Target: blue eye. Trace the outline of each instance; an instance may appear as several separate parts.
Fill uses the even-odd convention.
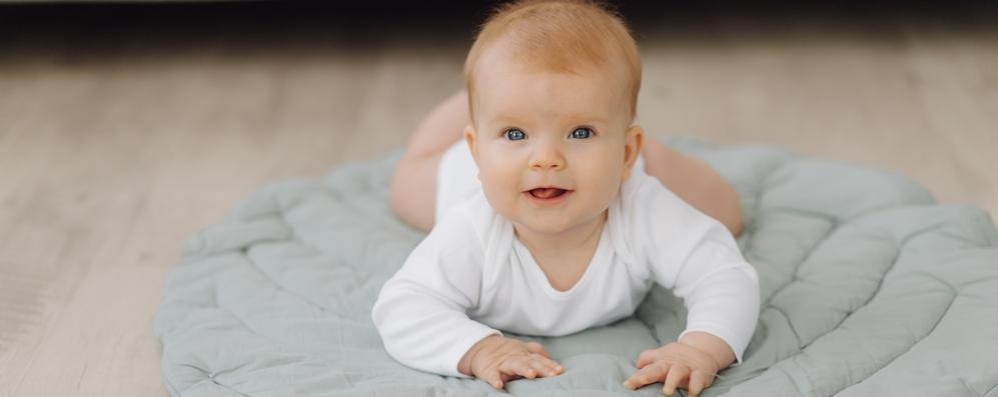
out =
[[[571,138],[576,139],[586,139],[590,138],[593,133],[591,129],[585,127],[581,127],[573,130],[571,134],[570,133]]]
[[[513,128],[506,130],[504,134],[507,139],[513,141],[525,139],[525,133],[518,129]]]

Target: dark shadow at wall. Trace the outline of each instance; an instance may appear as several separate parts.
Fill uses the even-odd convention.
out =
[[[330,41],[349,46],[360,46],[386,38],[403,38],[453,44],[470,44],[475,28],[496,3],[487,1],[427,1],[386,5],[373,2],[338,2],[255,1],[247,2],[0,4],[0,50],[18,48],[22,50],[53,45],[63,47],[67,44],[113,47],[117,43],[128,41],[163,47],[195,45],[203,41],[224,38],[226,42],[272,45],[293,45]],[[825,29],[877,31],[879,26],[903,23],[959,30],[997,29],[998,23],[998,2],[957,0],[918,3],[903,1],[836,1],[814,2],[780,1],[689,0],[683,1],[612,2],[629,21],[639,37],[657,32],[711,29],[721,25],[748,31],[779,34],[784,24],[811,25]]]

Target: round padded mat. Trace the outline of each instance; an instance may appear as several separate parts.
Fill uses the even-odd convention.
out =
[[[775,396],[994,395],[998,377],[998,236],[987,213],[973,207],[938,205],[924,188],[894,173],[839,162],[808,158],[767,146],[717,146],[690,140],[672,139],[669,145],[710,162],[740,193],[747,223],[738,244],[760,275],[762,306],[757,329],[743,364],[726,369],[704,395]],[[387,205],[388,180],[398,153],[376,160],[339,167],[324,178],[281,181],[265,187],[245,199],[224,221],[203,230],[186,241],[181,262],[171,271],[153,329],[162,342],[162,373],[167,390],[174,396],[486,395],[497,392],[481,381],[443,377],[406,368],[387,356],[369,315],[382,283],[395,272],[423,235],[397,221]],[[655,288],[632,318],[560,338],[536,338],[567,370],[559,377],[510,382],[507,392],[520,395],[659,395],[660,385],[629,392],[620,383],[632,373],[638,352],[673,341],[684,327],[686,309],[667,289]]]

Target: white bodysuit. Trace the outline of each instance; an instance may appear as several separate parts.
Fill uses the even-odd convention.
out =
[[[477,170],[463,141],[450,148],[440,163],[436,227],[412,252],[400,270],[383,286],[371,315],[389,354],[404,365],[421,370],[450,376],[466,376],[457,371],[458,362],[471,347],[486,336],[505,330],[528,335],[559,336],[606,324],[630,316],[656,282],[683,299],[688,311],[686,332],[703,331],[717,336],[730,345],[739,363],[755,328],[760,300],[757,273],[744,259],[726,227],[698,211],[667,190],[657,179],[645,173],[640,159],[610,205],[598,246],[584,274],[572,288],[564,292],[553,288],[525,245],[515,237],[512,224],[489,205],[476,178]]]

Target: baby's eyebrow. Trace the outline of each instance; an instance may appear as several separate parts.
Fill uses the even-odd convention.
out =
[[[567,117],[567,124],[607,124],[608,122],[605,118],[597,116],[589,115],[575,115]]]
[[[570,115],[559,117],[559,121],[563,123],[567,127],[573,127],[588,124],[608,124],[607,118],[600,116],[577,114]],[[497,124],[524,126],[530,122],[514,115],[508,114],[501,114],[494,117],[493,121]]]
[[[502,124],[517,125],[524,124],[524,121],[513,115],[500,114],[492,118],[493,123]]]

